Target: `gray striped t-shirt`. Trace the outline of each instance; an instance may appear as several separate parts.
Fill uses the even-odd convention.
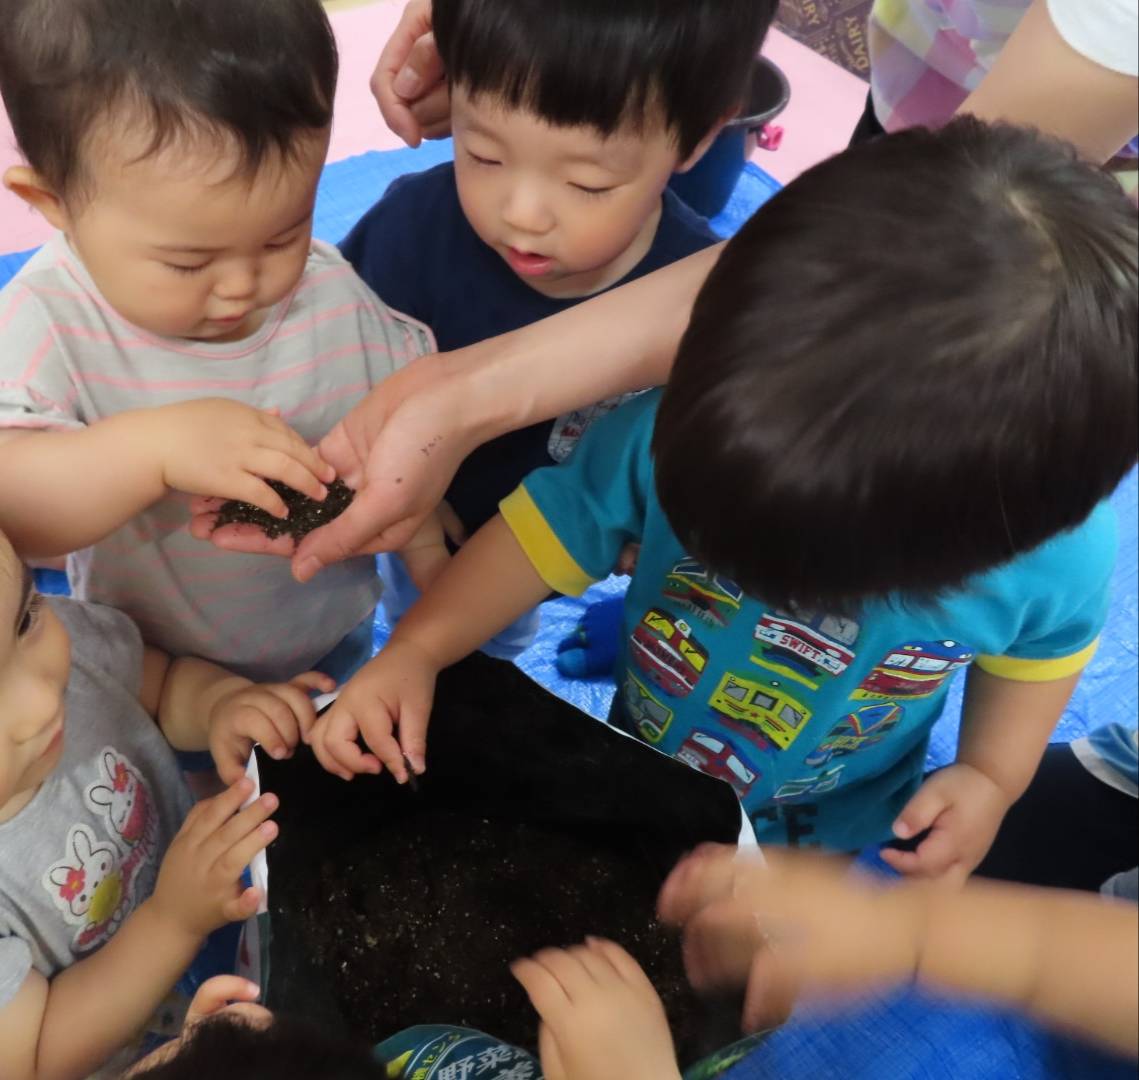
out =
[[[429,329],[391,311],[369,290],[335,248],[314,240],[304,274],[295,291],[269,312],[261,328],[244,341],[217,343],[160,338],[129,324],[107,304],[61,234],[44,246],[0,294],[0,428],[75,429],[122,411],[219,395],[263,409],[275,406],[300,435],[314,445],[379,381],[434,346]],[[74,596],[121,608],[137,622],[146,640],[174,655],[197,655],[257,680],[282,680],[311,667],[373,610],[382,589],[372,557],[358,557],[325,569],[311,584],[300,586],[292,579],[287,559],[225,552],[189,536],[188,497],[172,492],[99,543],[68,558],[68,570]]]

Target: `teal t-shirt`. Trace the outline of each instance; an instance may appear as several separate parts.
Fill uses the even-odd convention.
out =
[[[853,619],[816,611],[778,611],[694,559],[681,547],[657,501],[650,445],[660,391],[637,397],[593,426],[565,465],[535,471],[501,506],[504,517],[544,580],[555,590],[574,595],[611,572],[626,541],[641,542],[638,563],[627,594],[612,721],[660,750],[733,785],[762,842],[851,850],[890,839],[892,823],[923,775],[928,738],[954,674],[974,663],[992,674],[1021,681],[1046,681],[1079,672],[1090,658],[1106,613],[1109,582],[1117,545],[1113,511],[1100,504],[1083,524],[924,607],[897,599],[870,603]],[[707,513],[719,528],[733,528],[731,507],[710,506]],[[904,510],[883,528],[905,528]],[[762,558],[763,536],[755,536],[757,558]]]

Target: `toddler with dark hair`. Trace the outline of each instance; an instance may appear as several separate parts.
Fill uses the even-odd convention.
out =
[[[1095,644],[1104,616],[1117,535],[1106,497],[1136,461],[1136,210],[1109,179],[1079,161],[1070,149],[1024,130],[959,119],[938,132],[911,130],[851,150],[810,169],[764,207],[729,244],[699,296],[667,389],[642,396],[599,421],[567,465],[532,473],[401,623],[387,648],[355,677],[317,727],[313,743],[325,767],[346,775],[379,765],[354,744],[358,731],[388,767],[401,751],[422,753],[436,674],[551,589],[576,594],[611,571],[624,543],[642,543],[627,601],[612,723],[735,787],[763,842],[851,849],[896,838],[917,849],[885,853],[897,869],[961,880],[981,861],[1009,805],[1023,792]],[[927,740],[956,670],[969,676],[957,761],[922,782]],[[882,318],[882,298],[894,298],[895,313]]]
[[[183,493],[246,500],[281,518],[287,505],[266,481],[279,481],[319,501],[334,474],[312,448],[376,382],[432,347],[429,331],[380,304],[334,248],[311,239],[315,193],[328,143],[337,71],[336,46],[319,0],[146,0],[2,0],[0,89],[26,164],[8,169],[3,182],[60,230],[0,294],[0,490],[0,523],[21,555],[40,557],[68,554],[73,594],[123,609],[167,652],[216,658],[253,677],[279,679],[316,665],[344,677],[371,654],[373,612],[381,589],[370,557],[351,559],[311,590],[294,583],[285,564],[203,547],[184,528],[190,517]]]
[[[433,28],[450,82],[455,161],[397,180],[345,239],[341,250],[383,300],[431,326],[441,350],[451,350],[516,329],[674,262],[718,241],[708,224],[667,187],[672,174],[693,167],[744,98],[752,63],[774,14],[774,0],[564,0],[556,4],[522,0],[435,0]],[[564,460],[592,420],[617,403],[611,401],[498,438],[480,447],[464,462],[447,492],[444,519],[458,542],[492,518],[501,500],[534,468]],[[417,596],[395,558],[380,557],[388,588],[383,605],[393,623]],[[536,630],[535,612],[496,639],[487,651],[500,656],[516,655]]]

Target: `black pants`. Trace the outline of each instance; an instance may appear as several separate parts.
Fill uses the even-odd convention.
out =
[[[1139,818],[1136,799],[1095,778],[1080,762],[1067,744],[1050,744],[1028,790],[1008,812],[992,848],[975,873],[981,876],[1022,883],[1096,891],[1108,877],[1139,865]]]

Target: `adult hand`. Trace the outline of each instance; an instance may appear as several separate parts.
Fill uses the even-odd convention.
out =
[[[511,965],[511,972],[522,985],[540,1017],[539,1048],[544,1076],[550,1080],[680,1080],[666,1015],[659,996],[640,966],[623,948],[609,941],[589,938],[584,945],[568,949],[547,949]]]
[[[448,374],[442,357],[436,354],[419,358],[377,386],[320,442],[319,453],[358,494],[341,516],[305,537],[293,558],[293,573],[299,582],[309,581],[322,567],[356,554],[398,550],[407,545],[442,498],[462,460],[479,444],[478,434],[466,423],[463,385]]]
[[[396,27],[380,55],[370,83],[372,91],[388,127],[410,146],[417,147],[423,139],[443,138],[450,133],[450,99],[442,62],[432,32],[430,0],[409,0]]]
[[[730,846],[706,845],[680,861],[662,887],[657,909],[663,922],[683,927],[685,965],[690,981],[698,989],[747,987],[742,1027],[751,1032],[783,1021],[801,993],[848,993],[907,980],[917,969],[923,930],[920,888],[891,888],[851,871],[845,860],[765,848],[765,863]]]
[[[917,877],[937,879],[954,886],[962,885],[989,850],[1011,802],[1008,794],[983,771],[971,765],[958,763],[939,770],[926,780],[903,809],[894,825],[894,835],[907,840],[929,828],[929,833],[914,851],[882,849],[882,860],[899,872]]]

